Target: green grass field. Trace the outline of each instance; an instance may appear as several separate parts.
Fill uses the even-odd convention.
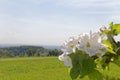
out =
[[[71,80],[71,79],[68,72],[68,68],[64,66],[63,62],[59,61],[57,57],[32,57],[28,58],[12,58],[0,59],[0,80]],[[112,69],[116,71],[114,74],[112,71],[109,73],[110,75],[119,77],[120,73],[120,71],[117,67],[117,66]]]
[[[29,58],[12,58],[0,59],[0,80],[71,80],[71,78],[69,76],[68,72],[68,68],[64,66],[62,62],[57,59],[59,58],[55,57],[33,57]]]

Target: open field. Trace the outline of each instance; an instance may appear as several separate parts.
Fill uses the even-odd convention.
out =
[[[62,62],[60,61],[55,57],[33,57],[31,58],[14,58],[0,59],[0,80],[71,80],[68,73],[68,68],[64,66]]]
[[[68,68],[64,66],[63,62],[59,61],[57,57],[32,57],[28,58],[12,58],[0,59],[0,80],[71,80],[71,79],[68,73]],[[117,78],[120,74],[120,73],[118,69],[116,65],[116,67],[112,69],[117,71],[115,72],[117,73],[112,73],[112,70],[109,74],[113,76],[117,76]]]

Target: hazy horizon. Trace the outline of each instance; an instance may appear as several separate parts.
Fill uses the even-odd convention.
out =
[[[104,25],[106,26],[110,25],[108,24],[113,21],[115,23],[120,23],[120,1],[118,0],[71,0],[10,0],[0,0],[0,44],[20,44],[39,45],[60,45],[67,39],[71,36],[77,35],[84,32],[85,33],[89,32],[90,30],[94,31],[92,32],[99,31],[99,28]]]

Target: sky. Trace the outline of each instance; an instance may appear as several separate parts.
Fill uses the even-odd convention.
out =
[[[109,23],[113,21],[115,23],[120,23],[120,1],[118,0],[0,0],[0,44],[21,44],[40,45],[60,45],[71,36],[76,36],[80,34],[81,33],[86,33],[90,32],[91,29],[93,33],[94,32],[99,31],[99,28],[103,26],[109,26]]]

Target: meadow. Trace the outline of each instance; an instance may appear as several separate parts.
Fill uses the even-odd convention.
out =
[[[0,80],[71,80],[71,79],[68,72],[69,71],[67,67],[65,67],[63,62],[59,61],[57,57],[30,57],[28,58],[8,58],[0,59]],[[109,72],[109,75],[114,76],[115,76],[119,77],[120,73],[118,72],[120,71],[117,67],[116,65],[114,68],[113,66],[113,70],[116,70],[116,73]],[[88,78],[84,79],[87,80],[87,79]],[[107,71],[106,73],[108,73]]]
[[[71,80],[71,78],[69,76],[68,72],[68,68],[64,66],[62,62],[57,59],[59,58],[55,57],[32,57],[28,58],[12,58],[0,59],[0,80]]]

